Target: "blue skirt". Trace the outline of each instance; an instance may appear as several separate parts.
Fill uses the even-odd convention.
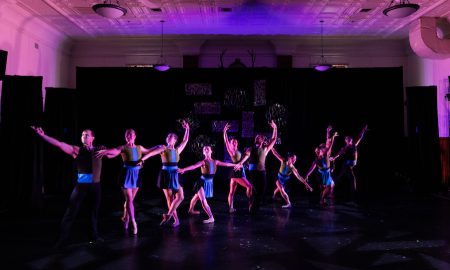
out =
[[[140,178],[139,174],[141,167],[139,166],[130,166],[124,165],[124,166],[121,171],[120,178],[119,180],[122,188],[140,188],[142,184],[141,178]]]
[[[204,189],[205,197],[208,198],[212,198],[213,196],[213,176],[210,176],[206,177],[202,175],[199,180],[196,181],[194,185],[193,191],[196,193],[202,188]]]
[[[170,189],[176,191],[178,191],[180,187],[177,169],[179,168],[176,166],[163,166],[159,174],[157,185],[160,189]]]
[[[330,168],[323,168],[318,170],[321,175],[322,185],[329,186],[331,186],[333,182],[333,180],[331,176]]]
[[[286,184],[286,183],[290,178],[290,176],[288,175],[283,175],[279,173],[278,174],[278,181],[284,189]]]

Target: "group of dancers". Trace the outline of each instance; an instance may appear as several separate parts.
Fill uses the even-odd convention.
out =
[[[202,223],[211,223],[215,221],[211,208],[208,204],[207,199],[213,197],[213,179],[218,166],[232,167],[230,175],[230,185],[228,197],[229,212],[233,214],[236,210],[233,203],[236,190],[238,186],[244,187],[248,202],[248,210],[252,213],[256,213],[262,204],[267,183],[266,170],[266,158],[270,151],[280,162],[280,167],[277,176],[273,198],[279,193],[286,203],[281,207],[289,209],[292,205],[285,189],[286,184],[292,175],[302,183],[308,191],[314,190],[308,183],[309,176],[317,168],[320,175],[320,206],[327,206],[327,201],[333,196],[334,183],[331,172],[330,163],[340,157],[344,157],[344,166],[338,178],[348,175],[352,180],[355,190],[357,186],[353,169],[356,164],[358,156],[357,147],[367,129],[366,125],[355,141],[349,136],[345,137],[345,145],[333,158],[331,150],[338,132],[331,134],[332,128],[328,126],[326,141],[315,149],[316,158],[305,177],[301,176],[295,167],[296,155],[290,154],[284,157],[278,153],[274,147],[277,139],[277,125],[271,120],[272,136],[268,141],[263,135],[256,135],[253,146],[247,148],[242,152],[238,150],[238,139],[228,137],[229,123],[223,128],[223,139],[232,163],[217,160],[212,158],[213,148],[209,145],[203,145],[203,151],[204,159],[184,168],[178,168],[180,156],[189,141],[189,124],[183,120],[184,135],[182,140],[177,146],[178,136],[174,133],[169,133],[166,138],[166,145],[160,145],[148,148],[135,144],[136,134],[132,128],[125,131],[125,144],[112,148],[92,145],[96,135],[89,129],[83,130],[81,138],[82,146],[70,145],[47,135],[40,126],[31,128],[45,141],[58,148],[75,159],[77,168],[77,182],[71,194],[68,207],[61,222],[61,231],[57,246],[66,245],[69,235],[70,229],[75,219],[81,204],[85,197],[91,197],[91,238],[92,242],[104,240],[98,235],[97,220],[101,196],[100,177],[103,157],[110,158],[116,157],[120,154],[123,161],[123,165],[120,175],[120,182],[125,200],[122,219],[124,228],[135,235],[138,231],[133,202],[142,184],[140,173],[145,161],[153,156],[160,155],[162,163],[162,167],[159,174],[157,185],[163,192],[168,206],[168,211],[162,215],[161,225],[169,225],[175,228],[181,224],[176,210],[184,199],[184,191],[179,179],[180,174],[200,168],[201,176],[194,184],[194,195],[190,202],[188,213],[194,215],[201,214],[194,208],[198,200],[208,217]],[[244,168],[247,164],[248,178]]]

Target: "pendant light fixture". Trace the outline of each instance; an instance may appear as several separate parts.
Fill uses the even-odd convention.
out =
[[[159,71],[166,71],[170,69],[170,66],[167,64],[163,55],[164,37],[163,28],[164,20],[161,20],[161,50],[159,59],[157,63],[157,64],[154,65],[154,68]]]
[[[327,63],[324,57],[323,48],[323,20],[320,21],[321,25],[321,53],[320,62],[316,65],[313,67],[318,71],[326,71],[331,68],[332,68],[332,65]]]
[[[383,14],[389,17],[396,18],[403,18],[408,16],[416,12],[420,7],[418,4],[415,4],[411,3],[407,0],[392,0],[387,8],[383,10]]]
[[[117,4],[110,3],[113,1],[106,1],[106,0],[101,4],[96,4],[91,7],[94,11],[94,12],[101,16],[111,19],[116,19],[123,16],[127,14],[127,9],[122,7],[119,5],[119,1],[117,1]]]

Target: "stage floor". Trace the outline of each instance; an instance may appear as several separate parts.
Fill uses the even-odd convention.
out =
[[[53,248],[66,201],[51,199],[46,200],[46,208],[41,214],[27,215],[18,213],[12,217],[6,213],[2,214],[0,226],[2,265],[9,265],[5,269],[216,269],[328,269],[450,269],[450,201],[446,197],[409,195],[395,196],[384,196],[362,203],[349,202],[330,206],[324,209],[311,205],[306,198],[291,198],[294,206],[290,209],[281,209],[281,201],[270,201],[263,206],[258,214],[250,215],[246,210],[245,198],[240,195],[236,198],[237,213],[229,214],[225,194],[209,201],[216,220],[213,224],[202,224],[206,216],[203,212],[200,216],[188,216],[186,212],[190,198],[186,197],[179,209],[181,224],[178,228],[160,227],[161,215],[166,209],[161,198],[146,200],[141,199],[136,202],[136,208],[139,233],[135,236],[124,233],[120,219],[120,199],[103,194],[99,226],[104,242],[94,244],[88,243],[86,216],[86,209],[82,209],[73,230],[69,245],[60,251]]]

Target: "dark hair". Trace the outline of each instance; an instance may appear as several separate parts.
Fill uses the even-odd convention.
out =
[[[90,132],[92,137],[95,137],[95,134],[93,130],[88,128],[86,129],[85,129],[81,132],[89,131]]]
[[[287,158],[293,157],[296,156],[295,154],[291,152],[287,152]]]

